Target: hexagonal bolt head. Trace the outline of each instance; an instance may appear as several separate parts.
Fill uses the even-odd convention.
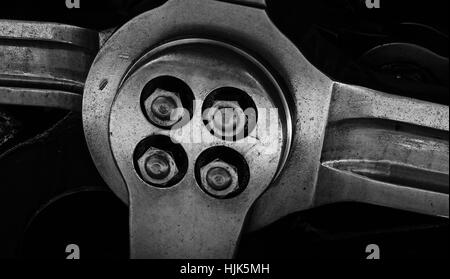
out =
[[[217,136],[231,138],[237,135],[242,135],[245,130],[247,123],[247,118],[244,111],[240,106],[238,102],[234,101],[223,101],[217,100],[213,104],[209,109],[206,114],[206,120],[208,124],[208,128]]]
[[[200,173],[201,181],[203,188],[210,194],[217,197],[226,197],[235,192],[239,189],[239,180],[237,168],[232,165],[225,162],[219,159],[218,159],[211,162],[200,169]]]
[[[168,91],[158,88],[144,101],[144,105],[148,118],[155,124],[162,127],[171,127],[181,120],[184,112],[183,109],[183,105],[180,97],[178,93]]]
[[[157,186],[165,186],[172,181],[179,171],[175,161],[172,155],[166,151],[155,148],[149,148],[138,160],[138,167],[143,179],[148,183]]]

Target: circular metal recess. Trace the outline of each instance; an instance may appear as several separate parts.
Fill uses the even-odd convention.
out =
[[[231,148],[242,155],[249,167],[247,189],[262,189],[273,180],[284,157],[286,128],[285,123],[287,117],[282,98],[283,94],[274,79],[264,67],[249,55],[235,47],[218,41],[203,39],[184,39],[165,44],[155,49],[143,57],[127,74],[115,99],[111,113],[110,124],[110,140],[113,153],[127,183],[134,185],[145,185],[133,165],[133,155],[139,143],[146,139],[155,135],[164,135],[169,139],[182,146],[188,157],[188,168],[186,176],[180,181],[180,185],[198,185],[195,179],[195,163],[202,152],[212,147],[221,146]],[[213,92],[219,89],[232,87],[238,89],[252,98],[257,110],[256,124],[262,127],[253,129],[248,136],[233,142],[225,141],[212,135],[203,122],[202,109],[204,100]],[[192,119],[186,118],[184,122],[170,130],[159,127],[147,118],[140,101],[146,85],[159,77],[173,77],[182,81],[189,86],[190,90],[195,96]],[[222,159],[211,153],[210,161]]]

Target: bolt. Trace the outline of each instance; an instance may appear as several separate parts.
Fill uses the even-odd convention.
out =
[[[146,159],[145,165],[146,173],[151,177],[154,179],[163,179],[167,177],[169,175],[170,171],[170,164],[166,157],[164,156],[160,156],[159,154],[155,154]]]
[[[217,191],[221,191],[226,189],[230,186],[232,182],[232,178],[231,175],[226,169],[218,167],[216,167],[209,170],[206,178],[208,185],[212,188]]]
[[[242,135],[245,129],[247,122],[247,118],[243,110],[240,106],[238,102],[234,101],[221,101],[219,100],[214,102],[210,109],[208,110],[206,115],[206,119],[208,126],[214,134],[220,137],[233,138],[233,136]]]
[[[147,183],[158,186],[165,186],[170,183],[173,179],[179,172],[177,166],[173,157],[169,152],[155,148],[149,148],[138,160],[138,166],[142,177]]]
[[[151,110],[154,115],[159,119],[164,120],[169,120],[172,113],[177,107],[177,106],[173,99],[168,97],[161,96],[157,98],[156,98],[151,105]]]
[[[183,107],[181,99],[178,93],[168,91],[158,88],[145,100],[144,105],[148,118],[156,125],[163,127],[171,127],[177,123],[182,118],[183,114]]]
[[[201,180],[202,185],[205,191],[212,195],[220,198],[224,198],[235,192],[239,189],[238,180],[238,173],[236,167],[221,160],[218,159],[213,161],[201,168],[200,172]]]

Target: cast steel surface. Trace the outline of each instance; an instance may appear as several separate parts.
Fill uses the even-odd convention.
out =
[[[0,20],[0,104],[7,104],[52,107],[74,110],[80,110],[81,96],[84,87],[84,83],[92,61],[98,50],[98,34],[92,31],[72,26],[55,23],[32,22],[8,20]]]
[[[258,229],[288,214],[329,203],[348,201],[364,202],[433,215],[448,217],[448,107],[431,103],[396,96],[332,81],[309,63],[292,43],[276,29],[260,5],[240,6],[229,2],[206,0],[171,0],[161,7],[138,16],[114,33],[100,51],[88,76],[83,103],[83,119],[86,137],[91,154],[102,176],[114,192],[130,206],[131,257],[195,258],[204,257],[232,258],[246,219],[248,230]],[[258,109],[277,107],[281,133],[266,146],[260,142],[253,146],[243,142],[226,142],[206,133],[197,108],[189,123],[193,125],[194,135],[210,136],[208,143],[186,143],[186,137],[154,126],[146,119],[139,105],[141,91],[147,82],[161,75],[175,76],[189,85],[200,104],[217,87],[231,86],[243,89],[255,102]],[[246,190],[231,199],[217,199],[202,191],[195,178],[195,162],[204,151],[217,145],[237,150],[245,159],[251,170]],[[149,186],[136,173],[133,158],[136,146],[143,140],[156,134],[163,135],[181,144],[188,157],[187,173],[178,184],[166,189]],[[186,124],[179,131],[188,129]]]

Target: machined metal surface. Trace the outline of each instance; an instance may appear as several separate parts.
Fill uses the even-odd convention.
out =
[[[93,31],[63,24],[6,20],[0,20],[0,81],[0,103],[8,104],[51,107],[80,110],[81,96],[84,87],[84,83],[91,64],[98,50],[98,34]]]
[[[251,133],[248,138],[233,142],[222,140],[210,134],[203,122],[201,112],[202,102],[212,91],[225,86],[235,86],[246,92],[251,92],[255,103],[261,109],[275,107],[275,103],[267,93],[276,89],[276,84],[270,84],[270,79],[261,74],[260,69],[231,47],[218,42],[205,40],[182,40],[155,52],[154,57],[149,57],[149,61],[129,74],[120,89],[112,108],[109,127],[112,151],[126,181],[130,195],[131,217],[131,252],[133,257],[212,257],[227,258],[233,255],[247,213],[255,199],[264,191],[276,174],[283,155],[282,132],[265,135],[259,135],[257,140],[247,140],[257,136]],[[196,109],[191,120],[183,126],[171,131],[159,128],[143,117],[139,105],[140,96],[146,84],[159,76],[173,76],[187,83],[195,95]],[[179,183],[168,189],[145,187],[135,173],[132,162],[132,156],[137,145],[142,141],[156,134],[166,136],[166,141],[173,141],[180,144],[188,156],[187,173]],[[209,195],[202,190],[196,178],[196,163],[204,152],[218,147],[230,150],[223,152],[225,157],[235,151],[242,155],[248,166],[249,181],[240,186],[247,188],[237,196],[224,200]],[[277,114],[277,127],[283,127]],[[174,243],[163,248],[161,243]],[[147,239],[160,239],[149,243]],[[216,157],[221,152],[212,152]],[[201,133],[201,139],[194,138]]]
[[[198,0],[187,1],[171,0],[161,7],[137,17],[114,33],[101,50],[89,74],[83,102],[83,113],[85,133],[92,157],[104,179],[117,195],[130,206],[131,256],[139,258],[220,258],[233,257],[245,220],[248,220],[246,230],[255,230],[291,213],[334,202],[354,201],[381,205],[448,218],[448,107],[391,95],[360,87],[334,82],[311,65],[291,42],[278,31],[261,8],[245,7],[220,1]],[[231,86],[248,93],[256,105],[259,122],[265,109],[278,108],[276,120],[280,127],[277,137],[261,138],[252,132],[249,136],[257,141],[226,141],[214,136],[205,127],[201,114],[202,103],[218,88]],[[161,76],[172,76],[186,83],[192,91],[196,102],[192,116],[173,132],[152,124],[145,116],[140,105],[140,97],[147,83]],[[187,157],[186,170],[179,182],[168,188],[149,187],[136,173],[133,155],[140,142],[157,135],[180,146]],[[248,165],[248,180],[243,191],[230,199],[218,199],[203,190],[196,176],[198,161],[210,150],[211,163],[216,155],[237,152]],[[207,140],[193,141],[198,135]],[[226,148],[218,153],[215,148]]]

